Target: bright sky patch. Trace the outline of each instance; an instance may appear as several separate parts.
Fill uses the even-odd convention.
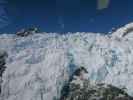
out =
[[[109,4],[109,0],[98,0],[98,2],[97,9],[101,10],[108,7]]]

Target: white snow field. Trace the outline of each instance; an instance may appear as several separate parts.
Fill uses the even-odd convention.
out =
[[[105,35],[90,33],[69,33],[64,35],[60,35],[55,33],[39,33],[25,37],[18,37],[14,35],[4,34],[0,36],[0,49],[8,52],[7,65],[6,63],[7,68],[3,75],[2,90],[0,100],[57,100],[60,96],[60,91],[64,83],[68,81],[69,77],[75,69],[79,66],[84,66],[89,72],[88,76],[93,83],[102,82],[116,86],[122,88],[124,87],[127,92],[133,97],[133,30],[132,32],[133,27],[133,23],[131,23],[119,29],[115,32],[110,35]],[[127,32],[126,36],[124,34]]]

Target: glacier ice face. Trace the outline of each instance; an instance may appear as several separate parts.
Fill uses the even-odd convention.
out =
[[[2,50],[6,50],[8,52],[7,67],[6,71],[3,75],[2,92],[1,97],[2,100],[54,100],[58,99],[60,95],[60,91],[64,83],[68,81],[69,77],[78,66],[83,66],[87,69],[89,73],[88,75],[90,80],[95,83],[99,82],[103,82],[109,84],[122,88],[124,87],[129,94],[133,96],[133,91],[132,87],[133,81],[133,66],[132,68],[133,62],[132,60],[133,56],[133,43],[132,45],[133,40],[132,35],[130,35],[123,37],[121,35],[126,26],[118,30],[111,35],[103,35],[91,33],[80,33],[61,35],[54,33],[50,34],[46,33],[41,33],[35,34],[31,36],[25,37],[17,37],[13,35],[0,35],[0,46]],[[127,26],[132,28],[131,23]],[[133,32],[129,33],[133,34]]]

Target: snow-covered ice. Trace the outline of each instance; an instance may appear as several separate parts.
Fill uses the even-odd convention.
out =
[[[1,96],[1,100],[57,100],[60,95],[60,91],[63,85],[69,78],[69,77],[78,66],[83,66],[87,69],[89,73],[88,75],[91,81],[95,83],[98,82],[102,82],[116,86],[122,88],[124,87],[129,94],[133,96],[133,55],[133,32],[131,31],[125,35],[125,30],[132,29],[133,27],[133,22],[119,29],[115,32],[110,35],[103,35],[91,33],[71,33],[63,35],[60,35],[56,33],[39,33],[25,37],[17,37],[13,35],[6,34],[0,35],[0,49],[8,52],[8,57],[6,66],[7,66],[6,70],[3,75],[2,91]]]

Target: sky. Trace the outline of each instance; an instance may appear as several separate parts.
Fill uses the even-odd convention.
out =
[[[133,0],[106,0],[108,1],[108,7],[102,10],[101,6],[99,6],[103,4],[98,5],[98,0],[0,0],[0,33],[14,33],[18,31],[23,28],[36,27],[37,27],[43,32],[56,32],[60,33],[75,32],[94,32],[107,33],[113,29],[111,28],[118,28],[133,21],[133,11],[132,13],[133,5]]]

